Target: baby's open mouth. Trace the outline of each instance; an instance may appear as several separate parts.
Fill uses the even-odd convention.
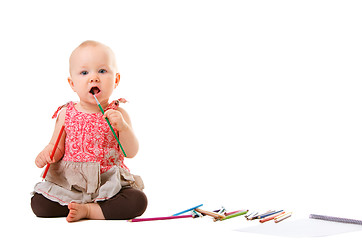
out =
[[[89,92],[93,95],[97,94],[101,91],[98,87],[94,86],[96,87],[92,87]]]

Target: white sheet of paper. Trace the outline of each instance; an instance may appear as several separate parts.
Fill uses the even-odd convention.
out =
[[[294,220],[281,222],[277,224],[271,221],[266,223],[260,224],[256,226],[243,228],[237,230],[237,231],[269,235],[291,237],[316,237],[327,236],[350,232],[362,230],[362,225],[340,223],[320,220],[310,219],[300,219]]]

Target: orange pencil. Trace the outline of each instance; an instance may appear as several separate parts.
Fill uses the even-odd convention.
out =
[[[58,137],[54,146],[51,154],[50,159],[53,159],[54,156],[58,145],[61,137],[64,130],[64,127],[66,126],[63,125],[59,133]],[[43,179],[44,180],[46,176],[50,166],[50,164],[48,163],[42,177]]]
[[[275,214],[265,218],[262,219],[258,222],[262,223],[272,220],[276,217],[277,217],[285,213],[284,210],[283,212]]]

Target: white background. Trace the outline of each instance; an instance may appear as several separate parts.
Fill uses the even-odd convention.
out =
[[[77,96],[68,85],[68,59],[72,50],[84,40],[97,40],[111,47],[116,54],[121,80],[119,87],[114,91],[113,98],[125,97],[129,102],[124,107],[130,115],[140,143],[140,151],[136,157],[125,161],[133,173],[140,174],[145,182],[149,206],[144,216],[166,216],[203,202],[207,211],[224,205],[228,210],[249,209],[253,210],[282,209],[304,214],[321,213],[340,216],[351,215],[362,217],[360,186],[360,168],[362,136],[361,90],[362,42],[362,4],[357,1],[111,1],[9,1],[0,5],[1,121],[2,198],[3,218],[8,220],[7,229],[18,233],[20,223],[30,233],[41,234],[60,225],[63,230],[55,237],[63,237],[64,232],[75,234],[82,227],[89,232],[93,225],[103,229],[109,224],[125,233],[148,237],[168,225],[172,229],[182,228],[194,235],[198,232],[197,222],[161,223],[137,226],[118,222],[88,221],[69,225],[62,219],[37,219],[30,210],[30,194],[42,171],[35,166],[34,159],[50,139],[55,121],[50,119],[57,107],[71,100],[78,101]],[[217,222],[206,226],[204,234],[214,230],[213,234],[255,237],[225,229],[218,233]],[[243,227],[246,223],[240,220],[236,226]]]

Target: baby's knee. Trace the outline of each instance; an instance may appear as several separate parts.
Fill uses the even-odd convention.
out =
[[[148,201],[146,195],[145,196],[144,192],[140,191],[139,191],[138,195],[139,194],[138,198],[139,206],[140,211],[138,216],[142,215],[145,211],[147,207],[148,203]]]
[[[43,218],[52,217],[62,217],[67,216],[67,215],[69,211],[67,207],[68,206],[61,206],[61,205],[46,198],[42,195],[37,193],[35,193],[33,197],[31,199],[31,207],[34,213],[37,217],[45,217]]]
[[[113,219],[126,220],[134,218],[139,216],[143,214],[147,207],[147,198],[145,194],[141,191],[133,188],[123,188],[115,197],[103,202],[98,202],[101,208],[105,219],[111,220]]]
[[[41,195],[36,193],[31,199],[31,207],[34,214],[38,217],[44,217],[44,212],[40,202],[41,202],[39,195]]]
[[[130,189],[132,193],[128,195],[133,203],[132,205],[134,205],[135,215],[137,216],[141,216],[145,211],[147,207],[148,203],[147,197],[143,191],[138,190],[134,189]]]

